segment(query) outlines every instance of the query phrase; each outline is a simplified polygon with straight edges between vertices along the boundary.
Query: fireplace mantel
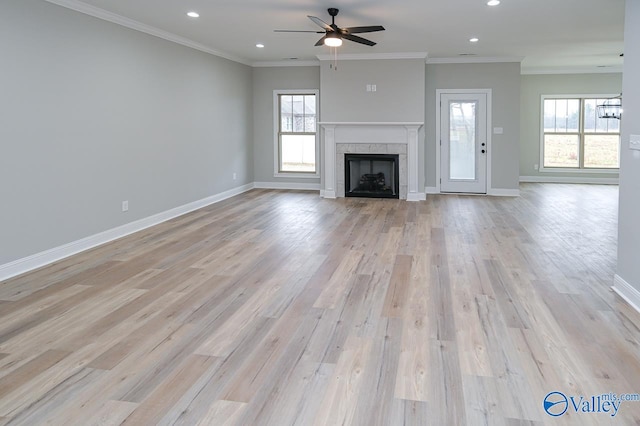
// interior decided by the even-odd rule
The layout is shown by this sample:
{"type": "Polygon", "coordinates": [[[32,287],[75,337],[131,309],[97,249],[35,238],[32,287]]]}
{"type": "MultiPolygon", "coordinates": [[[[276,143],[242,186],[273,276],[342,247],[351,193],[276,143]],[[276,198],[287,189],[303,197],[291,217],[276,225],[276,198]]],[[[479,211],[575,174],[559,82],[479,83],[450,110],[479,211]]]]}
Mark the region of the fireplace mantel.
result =
{"type": "Polygon", "coordinates": [[[423,122],[319,122],[323,130],[324,146],[324,188],[321,194],[324,198],[336,198],[338,192],[336,171],[336,144],[404,144],[407,148],[407,201],[420,201],[425,199],[425,194],[419,192],[419,185],[418,170],[419,166],[418,149],[418,131],[423,126],[423,122]]]}

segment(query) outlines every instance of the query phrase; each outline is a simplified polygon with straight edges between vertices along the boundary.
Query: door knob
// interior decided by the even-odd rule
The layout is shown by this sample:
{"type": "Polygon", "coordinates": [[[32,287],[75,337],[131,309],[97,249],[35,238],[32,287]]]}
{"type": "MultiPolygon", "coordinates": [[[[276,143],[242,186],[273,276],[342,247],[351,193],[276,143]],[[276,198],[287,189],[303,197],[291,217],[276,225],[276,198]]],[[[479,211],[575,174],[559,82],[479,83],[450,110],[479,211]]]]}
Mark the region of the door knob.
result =
{"type": "Polygon", "coordinates": [[[481,146],[485,146],[485,143],[482,143],[481,146]]]}
{"type": "Polygon", "coordinates": [[[484,154],[485,152],[484,148],[483,150],[480,151],[484,154]]]}

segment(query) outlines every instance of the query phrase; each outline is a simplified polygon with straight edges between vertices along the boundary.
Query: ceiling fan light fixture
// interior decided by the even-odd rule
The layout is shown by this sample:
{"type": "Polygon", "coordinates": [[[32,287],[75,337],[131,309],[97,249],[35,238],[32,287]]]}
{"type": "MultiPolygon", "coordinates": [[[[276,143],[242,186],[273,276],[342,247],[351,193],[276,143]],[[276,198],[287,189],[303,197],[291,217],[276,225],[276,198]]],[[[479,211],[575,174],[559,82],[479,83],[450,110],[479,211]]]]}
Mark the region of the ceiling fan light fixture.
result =
{"type": "Polygon", "coordinates": [[[326,36],[324,42],[325,45],[331,47],[340,47],[342,44],[342,40],[337,34],[333,33],[326,36]]]}

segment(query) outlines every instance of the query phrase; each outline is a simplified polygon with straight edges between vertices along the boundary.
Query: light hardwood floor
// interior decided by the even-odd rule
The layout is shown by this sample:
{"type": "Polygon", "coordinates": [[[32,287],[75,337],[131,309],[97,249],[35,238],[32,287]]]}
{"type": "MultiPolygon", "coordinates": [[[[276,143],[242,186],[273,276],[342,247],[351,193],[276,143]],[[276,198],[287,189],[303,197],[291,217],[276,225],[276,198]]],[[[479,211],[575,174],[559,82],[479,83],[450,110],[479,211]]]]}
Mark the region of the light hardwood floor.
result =
{"type": "Polygon", "coordinates": [[[617,415],[568,413],[553,419],[542,410],[543,397],[553,390],[575,395],[640,392],[640,316],[609,290],[615,269],[617,220],[617,187],[608,186],[522,184],[521,197],[429,196],[426,202],[354,199],[324,200],[310,192],[255,190],[0,284],[0,424],[49,424],[364,425],[423,425],[640,424],[640,402],[623,403],[617,415]]]}

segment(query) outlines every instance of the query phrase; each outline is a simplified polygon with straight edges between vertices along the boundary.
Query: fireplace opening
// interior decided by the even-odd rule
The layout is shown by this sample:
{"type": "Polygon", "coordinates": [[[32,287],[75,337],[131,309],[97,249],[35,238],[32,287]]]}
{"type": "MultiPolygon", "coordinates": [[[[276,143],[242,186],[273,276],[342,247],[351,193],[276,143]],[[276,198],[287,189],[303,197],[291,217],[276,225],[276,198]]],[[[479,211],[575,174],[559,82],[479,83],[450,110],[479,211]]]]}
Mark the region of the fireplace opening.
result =
{"type": "Polygon", "coordinates": [[[387,154],[345,154],[345,197],[394,198],[399,198],[399,155],[387,154]]]}

